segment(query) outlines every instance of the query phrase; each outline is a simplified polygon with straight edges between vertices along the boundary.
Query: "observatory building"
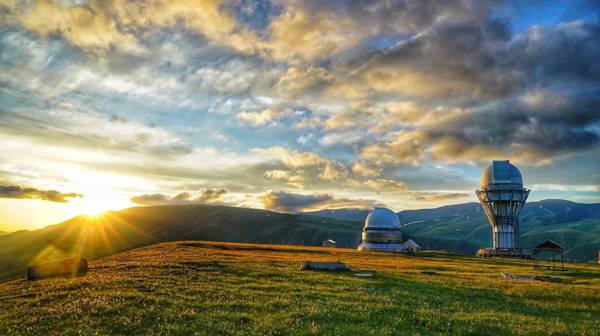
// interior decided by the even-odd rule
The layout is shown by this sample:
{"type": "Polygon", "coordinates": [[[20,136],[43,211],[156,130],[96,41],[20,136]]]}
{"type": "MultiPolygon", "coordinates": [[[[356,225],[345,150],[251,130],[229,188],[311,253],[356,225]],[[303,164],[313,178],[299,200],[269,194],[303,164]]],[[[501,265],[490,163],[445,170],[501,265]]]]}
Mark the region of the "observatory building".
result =
{"type": "Polygon", "coordinates": [[[400,222],[396,213],[386,208],[375,208],[366,218],[364,227],[362,233],[362,238],[361,243],[358,248],[359,251],[373,251],[396,252],[405,252],[406,248],[402,244],[402,233],[400,229],[400,222]]]}
{"type": "Polygon", "coordinates": [[[481,183],[481,190],[476,190],[476,194],[483,208],[492,227],[493,239],[493,247],[480,249],[477,254],[481,257],[526,257],[529,255],[521,249],[519,233],[519,214],[526,201],[530,190],[523,187],[523,181],[522,176],[519,170],[507,160],[502,161],[495,161],[488,167],[484,171],[481,183]]]}

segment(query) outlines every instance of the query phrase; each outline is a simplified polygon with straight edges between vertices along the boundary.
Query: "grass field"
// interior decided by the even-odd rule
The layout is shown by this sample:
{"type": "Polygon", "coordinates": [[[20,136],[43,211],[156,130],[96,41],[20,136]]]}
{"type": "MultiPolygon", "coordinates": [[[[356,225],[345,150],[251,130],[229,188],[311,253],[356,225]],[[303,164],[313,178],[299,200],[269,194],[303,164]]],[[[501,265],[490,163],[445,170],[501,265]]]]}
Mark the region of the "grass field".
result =
{"type": "Polygon", "coordinates": [[[354,250],[186,241],[149,246],[90,262],[90,272],[79,278],[34,281],[17,280],[0,284],[0,335],[109,335],[224,334],[241,335],[254,334],[277,335],[302,334],[355,335],[600,335],[600,266],[569,263],[565,271],[533,270],[528,262],[517,260],[487,260],[441,253],[425,253],[413,256],[358,252],[354,250]],[[299,270],[302,260],[343,261],[355,269],[374,271],[372,278],[356,278],[351,272],[320,272],[299,270]],[[500,272],[529,276],[538,275],[558,278],[559,282],[530,282],[502,279],[500,272]]]}

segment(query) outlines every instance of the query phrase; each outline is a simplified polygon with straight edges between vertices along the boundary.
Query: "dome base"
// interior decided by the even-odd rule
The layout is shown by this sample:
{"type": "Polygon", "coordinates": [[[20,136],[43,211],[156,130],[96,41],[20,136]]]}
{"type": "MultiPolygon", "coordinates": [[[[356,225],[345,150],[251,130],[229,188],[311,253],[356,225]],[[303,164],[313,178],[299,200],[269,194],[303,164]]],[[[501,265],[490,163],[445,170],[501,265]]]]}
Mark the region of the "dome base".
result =
{"type": "Polygon", "coordinates": [[[374,243],[362,242],[358,247],[358,251],[366,251],[381,252],[404,253],[408,250],[400,243],[374,243]]]}

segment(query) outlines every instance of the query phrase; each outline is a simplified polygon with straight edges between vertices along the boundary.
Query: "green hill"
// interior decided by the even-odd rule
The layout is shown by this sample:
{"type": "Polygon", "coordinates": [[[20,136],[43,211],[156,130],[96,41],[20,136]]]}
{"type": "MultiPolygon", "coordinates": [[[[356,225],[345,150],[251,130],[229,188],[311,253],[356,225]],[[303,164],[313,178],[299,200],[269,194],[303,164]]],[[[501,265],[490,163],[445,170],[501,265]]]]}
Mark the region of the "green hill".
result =
{"type": "Polygon", "coordinates": [[[0,335],[11,335],[335,335],[597,335],[600,321],[600,265],[569,264],[566,271],[533,270],[529,262],[521,260],[487,260],[439,252],[410,255],[359,252],[346,249],[181,241],[148,246],[90,262],[90,271],[83,277],[71,279],[52,279],[35,281],[17,280],[0,284],[0,335]],[[351,272],[325,272],[301,271],[299,265],[302,260],[323,261],[341,261],[358,270],[369,270],[374,277],[360,279],[351,272]],[[534,282],[501,278],[501,272],[522,276],[554,277],[553,282],[534,282]]]}

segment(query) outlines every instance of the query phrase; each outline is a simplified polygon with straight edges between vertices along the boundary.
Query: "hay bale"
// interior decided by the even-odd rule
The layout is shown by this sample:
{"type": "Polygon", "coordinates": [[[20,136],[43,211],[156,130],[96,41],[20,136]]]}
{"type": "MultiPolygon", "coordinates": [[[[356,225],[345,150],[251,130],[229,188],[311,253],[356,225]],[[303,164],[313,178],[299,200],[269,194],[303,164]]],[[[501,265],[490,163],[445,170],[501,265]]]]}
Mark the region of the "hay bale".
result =
{"type": "Polygon", "coordinates": [[[301,265],[301,270],[314,270],[337,271],[350,271],[351,269],[345,264],[341,262],[319,262],[307,261],[303,261],[301,265]]]}
{"type": "Polygon", "coordinates": [[[79,276],[85,274],[88,269],[87,260],[82,258],[74,258],[32,266],[27,268],[27,276],[28,280],[35,280],[56,277],[70,277],[79,276]]]}

